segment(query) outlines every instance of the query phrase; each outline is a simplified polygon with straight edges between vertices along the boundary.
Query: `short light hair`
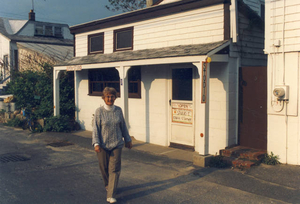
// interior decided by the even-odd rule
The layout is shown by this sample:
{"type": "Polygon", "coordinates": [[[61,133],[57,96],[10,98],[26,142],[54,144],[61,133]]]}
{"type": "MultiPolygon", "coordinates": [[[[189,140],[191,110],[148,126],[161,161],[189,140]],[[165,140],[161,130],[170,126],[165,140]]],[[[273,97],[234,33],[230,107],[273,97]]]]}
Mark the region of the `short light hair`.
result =
{"type": "Polygon", "coordinates": [[[117,97],[117,92],[115,88],[111,87],[105,87],[103,90],[102,100],[103,99],[105,98],[105,95],[111,94],[115,96],[116,99],[117,97]]]}

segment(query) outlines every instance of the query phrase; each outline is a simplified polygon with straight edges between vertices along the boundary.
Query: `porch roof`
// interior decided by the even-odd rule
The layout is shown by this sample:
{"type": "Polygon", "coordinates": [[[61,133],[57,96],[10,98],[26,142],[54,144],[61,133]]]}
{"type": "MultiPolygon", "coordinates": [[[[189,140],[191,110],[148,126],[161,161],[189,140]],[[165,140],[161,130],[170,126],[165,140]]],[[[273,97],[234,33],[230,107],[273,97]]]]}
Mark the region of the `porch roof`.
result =
{"type": "Polygon", "coordinates": [[[153,49],[148,49],[133,51],[129,51],[117,52],[109,54],[99,54],[89,55],[81,57],[75,57],[70,60],[59,63],[55,66],[61,66],[84,65],[93,64],[106,63],[137,60],[152,59],[179,57],[192,56],[201,56],[209,54],[212,51],[223,45],[229,41],[227,40],[222,41],[204,44],[187,45],[183,45],[153,49]]]}

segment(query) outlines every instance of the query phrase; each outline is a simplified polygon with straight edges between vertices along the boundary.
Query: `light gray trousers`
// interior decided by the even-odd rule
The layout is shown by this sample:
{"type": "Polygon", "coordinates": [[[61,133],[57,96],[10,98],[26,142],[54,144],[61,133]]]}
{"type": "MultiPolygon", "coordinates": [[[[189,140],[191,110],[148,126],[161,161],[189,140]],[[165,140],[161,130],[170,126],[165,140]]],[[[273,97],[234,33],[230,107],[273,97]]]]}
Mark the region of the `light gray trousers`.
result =
{"type": "Polygon", "coordinates": [[[122,150],[121,148],[117,148],[110,151],[106,150],[105,150],[101,148],[101,152],[97,152],[97,156],[98,158],[100,170],[102,175],[105,187],[107,190],[107,198],[115,198],[115,196],[117,188],[119,178],[121,169],[121,156],[122,150]]]}

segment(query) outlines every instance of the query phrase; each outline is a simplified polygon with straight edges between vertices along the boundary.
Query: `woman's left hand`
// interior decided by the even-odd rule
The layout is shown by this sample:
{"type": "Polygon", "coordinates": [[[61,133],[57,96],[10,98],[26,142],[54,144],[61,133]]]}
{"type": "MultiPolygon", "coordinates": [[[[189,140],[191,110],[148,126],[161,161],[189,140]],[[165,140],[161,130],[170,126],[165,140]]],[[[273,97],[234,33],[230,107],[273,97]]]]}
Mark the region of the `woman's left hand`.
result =
{"type": "Polygon", "coordinates": [[[126,142],[125,145],[126,148],[131,149],[132,147],[132,142],[130,141],[131,142],[126,142]]]}

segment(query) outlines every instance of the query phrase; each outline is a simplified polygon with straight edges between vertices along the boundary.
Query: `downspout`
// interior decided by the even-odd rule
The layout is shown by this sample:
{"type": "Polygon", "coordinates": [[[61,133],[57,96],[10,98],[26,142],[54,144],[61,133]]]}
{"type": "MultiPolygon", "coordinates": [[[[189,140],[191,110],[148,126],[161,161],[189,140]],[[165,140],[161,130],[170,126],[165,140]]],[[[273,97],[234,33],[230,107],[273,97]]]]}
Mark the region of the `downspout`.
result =
{"type": "MultiPolygon", "coordinates": [[[[283,85],[285,85],[285,8],[286,2],[287,1],[283,0],[283,19],[282,36],[282,51],[283,67],[283,85]]],[[[288,163],[288,120],[287,105],[288,101],[284,101],[286,110],[285,112],[285,116],[286,132],[286,163],[288,163]]]]}

